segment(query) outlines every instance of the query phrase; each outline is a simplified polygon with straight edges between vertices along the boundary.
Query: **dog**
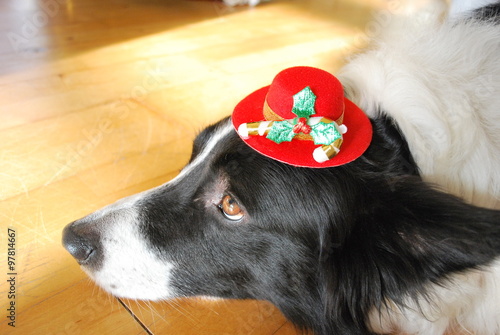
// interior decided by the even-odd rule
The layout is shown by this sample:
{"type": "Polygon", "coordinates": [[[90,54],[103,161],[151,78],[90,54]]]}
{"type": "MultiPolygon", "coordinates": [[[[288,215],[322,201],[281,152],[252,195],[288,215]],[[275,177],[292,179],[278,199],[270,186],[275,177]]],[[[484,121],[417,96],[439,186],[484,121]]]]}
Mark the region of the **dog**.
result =
{"type": "MultiPolygon", "coordinates": [[[[392,21],[387,33],[377,39],[369,50],[353,57],[337,76],[342,86],[331,80],[340,98],[331,102],[340,106],[333,121],[322,115],[323,127],[338,136],[319,146],[334,156],[306,163],[316,142],[301,139],[283,140],[280,135],[271,140],[272,124],[288,127],[283,121],[260,121],[237,112],[262,107],[261,98],[270,99],[282,93],[270,94],[274,84],[247,97],[231,116],[203,130],[194,141],[191,160],[176,178],[163,185],[119,201],[64,227],[62,244],[96,283],[115,296],[135,299],[158,300],[191,296],[268,300],[299,328],[311,330],[317,335],[406,333],[431,335],[452,332],[492,335],[500,332],[500,3],[454,13],[448,20],[427,14],[415,20],[392,21]],[[255,124],[266,130],[251,137],[255,124]],[[292,147],[292,156],[279,156],[292,147]],[[246,124],[234,120],[249,117],[246,124]]],[[[291,135],[312,136],[317,130],[310,110],[330,108],[313,86],[294,95],[292,110],[297,117],[291,135]]],[[[291,69],[303,73],[283,83],[307,81],[325,75],[312,68],[291,69]]]]}

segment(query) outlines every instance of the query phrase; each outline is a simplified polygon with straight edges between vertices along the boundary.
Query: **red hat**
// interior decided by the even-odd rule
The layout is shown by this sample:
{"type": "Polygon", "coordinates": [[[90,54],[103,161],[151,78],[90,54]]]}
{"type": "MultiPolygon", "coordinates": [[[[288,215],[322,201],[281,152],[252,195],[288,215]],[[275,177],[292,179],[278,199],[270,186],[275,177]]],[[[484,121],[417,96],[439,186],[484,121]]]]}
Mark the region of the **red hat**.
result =
{"type": "Polygon", "coordinates": [[[248,145],[265,156],[294,166],[318,168],[338,166],[348,163],[361,156],[370,144],[372,136],[372,129],[370,121],[362,110],[344,96],[342,86],[338,79],[328,72],[313,67],[293,67],[284,70],[277,75],[270,86],[263,87],[244,98],[236,107],[232,116],[232,121],[240,136],[248,145]]]}

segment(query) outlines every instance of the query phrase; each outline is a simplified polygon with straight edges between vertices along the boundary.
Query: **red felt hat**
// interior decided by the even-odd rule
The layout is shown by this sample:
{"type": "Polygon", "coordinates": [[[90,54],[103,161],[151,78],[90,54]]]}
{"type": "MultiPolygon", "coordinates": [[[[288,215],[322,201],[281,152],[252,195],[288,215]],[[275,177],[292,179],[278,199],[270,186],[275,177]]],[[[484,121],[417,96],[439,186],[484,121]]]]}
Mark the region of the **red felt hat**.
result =
{"type": "Polygon", "coordinates": [[[338,166],[351,162],[362,155],[370,144],[372,136],[372,129],[370,121],[362,110],[344,96],[342,86],[338,79],[328,72],[313,67],[293,67],[284,70],[277,75],[270,86],[263,87],[244,98],[236,107],[232,116],[232,122],[241,138],[251,147],[262,154],[271,158],[294,166],[318,168],[338,166]]]}

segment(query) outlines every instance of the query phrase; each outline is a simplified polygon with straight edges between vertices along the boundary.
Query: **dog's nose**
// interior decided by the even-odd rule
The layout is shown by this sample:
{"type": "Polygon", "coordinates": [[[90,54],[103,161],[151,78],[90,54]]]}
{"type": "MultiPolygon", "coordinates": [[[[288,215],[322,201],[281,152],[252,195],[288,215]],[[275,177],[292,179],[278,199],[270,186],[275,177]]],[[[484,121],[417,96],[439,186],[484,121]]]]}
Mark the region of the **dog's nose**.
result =
{"type": "Polygon", "coordinates": [[[67,250],[77,261],[82,262],[86,261],[92,253],[93,249],[86,239],[76,234],[70,224],[64,228],[63,233],[63,245],[67,250]]]}
{"type": "Polygon", "coordinates": [[[78,224],[75,222],[66,226],[63,231],[62,242],[67,251],[76,259],[79,264],[88,266],[92,266],[98,264],[99,252],[99,242],[95,235],[88,231],[87,227],[80,227],[86,224],[78,224]]]}

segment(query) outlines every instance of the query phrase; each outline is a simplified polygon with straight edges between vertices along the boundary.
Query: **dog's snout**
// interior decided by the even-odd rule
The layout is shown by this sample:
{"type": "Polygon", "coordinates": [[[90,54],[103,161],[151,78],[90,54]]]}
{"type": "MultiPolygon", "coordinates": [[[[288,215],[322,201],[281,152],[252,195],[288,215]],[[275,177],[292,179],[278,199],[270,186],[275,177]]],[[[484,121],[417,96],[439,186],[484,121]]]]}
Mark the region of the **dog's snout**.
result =
{"type": "Polygon", "coordinates": [[[79,264],[87,266],[98,266],[100,254],[99,240],[95,233],[92,233],[92,229],[91,229],[85,225],[90,226],[90,223],[79,223],[77,221],[70,224],[64,228],[62,242],[67,251],[76,259],[79,264]]]}

